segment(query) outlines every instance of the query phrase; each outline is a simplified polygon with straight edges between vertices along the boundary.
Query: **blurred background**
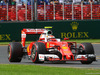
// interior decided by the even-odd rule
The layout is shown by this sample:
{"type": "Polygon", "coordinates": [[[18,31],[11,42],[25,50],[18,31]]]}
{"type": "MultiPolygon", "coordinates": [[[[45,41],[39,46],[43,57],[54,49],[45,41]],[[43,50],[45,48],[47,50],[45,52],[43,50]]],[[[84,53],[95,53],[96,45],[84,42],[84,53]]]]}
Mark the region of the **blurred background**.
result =
{"type": "Polygon", "coordinates": [[[98,0],[0,0],[0,20],[1,22],[6,21],[44,21],[49,20],[47,21],[54,20],[87,20],[100,19],[100,1],[98,0]]]}

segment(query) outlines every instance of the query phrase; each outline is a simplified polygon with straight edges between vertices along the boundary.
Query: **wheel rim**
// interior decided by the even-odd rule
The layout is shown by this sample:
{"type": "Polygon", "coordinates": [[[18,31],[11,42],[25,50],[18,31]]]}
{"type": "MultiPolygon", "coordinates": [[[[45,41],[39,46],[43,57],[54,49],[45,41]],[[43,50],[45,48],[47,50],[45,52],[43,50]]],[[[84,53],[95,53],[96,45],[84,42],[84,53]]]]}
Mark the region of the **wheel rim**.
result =
{"type": "Polygon", "coordinates": [[[37,48],[33,47],[32,49],[31,56],[34,60],[36,54],[35,53],[35,49],[37,48]]]}

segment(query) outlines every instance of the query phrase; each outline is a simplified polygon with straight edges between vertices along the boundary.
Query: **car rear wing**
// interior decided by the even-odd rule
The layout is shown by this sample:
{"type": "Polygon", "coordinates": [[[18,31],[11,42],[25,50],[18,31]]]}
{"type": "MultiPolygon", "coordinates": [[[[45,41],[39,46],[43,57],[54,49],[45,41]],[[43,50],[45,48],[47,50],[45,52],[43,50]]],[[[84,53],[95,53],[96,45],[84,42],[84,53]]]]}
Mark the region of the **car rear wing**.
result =
{"type": "Polygon", "coordinates": [[[22,46],[25,47],[26,35],[29,34],[41,34],[45,31],[47,31],[47,29],[23,29],[21,32],[21,38],[22,46]]]}

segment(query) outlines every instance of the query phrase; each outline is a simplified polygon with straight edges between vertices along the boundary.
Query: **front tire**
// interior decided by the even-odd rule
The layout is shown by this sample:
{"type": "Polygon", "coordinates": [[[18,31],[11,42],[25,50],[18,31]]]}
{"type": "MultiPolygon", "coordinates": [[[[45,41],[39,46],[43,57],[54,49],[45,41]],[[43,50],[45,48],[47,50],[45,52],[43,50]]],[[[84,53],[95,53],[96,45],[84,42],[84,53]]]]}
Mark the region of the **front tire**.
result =
{"type": "Polygon", "coordinates": [[[39,54],[45,54],[46,53],[46,49],[45,44],[40,42],[37,42],[33,44],[31,52],[31,60],[35,63],[44,63],[44,61],[40,61],[39,58],[39,54]]]}
{"type": "Polygon", "coordinates": [[[21,61],[23,54],[22,47],[21,43],[17,42],[11,42],[8,46],[8,60],[11,62],[21,62],[21,61]]]}
{"type": "Polygon", "coordinates": [[[92,59],[90,58],[89,57],[87,61],[81,61],[82,64],[90,64],[94,61],[90,60],[92,59]]]}
{"type": "MultiPolygon", "coordinates": [[[[90,43],[83,43],[81,44],[80,44],[79,48],[80,50],[78,54],[94,54],[94,49],[92,44],[90,43]]],[[[87,61],[81,61],[82,64],[90,64],[94,61],[90,58],[88,58],[87,61]]]]}

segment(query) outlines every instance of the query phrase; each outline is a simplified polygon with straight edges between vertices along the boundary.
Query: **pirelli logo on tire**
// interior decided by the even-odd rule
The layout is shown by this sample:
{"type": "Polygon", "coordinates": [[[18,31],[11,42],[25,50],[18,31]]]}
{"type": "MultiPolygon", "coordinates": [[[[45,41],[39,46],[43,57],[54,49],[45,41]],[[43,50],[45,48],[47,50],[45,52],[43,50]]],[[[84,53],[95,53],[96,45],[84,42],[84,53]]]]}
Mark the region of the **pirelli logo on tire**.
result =
{"type": "MultiPolygon", "coordinates": [[[[82,38],[89,38],[89,32],[84,32],[86,31],[80,32],[78,31],[79,27],[79,23],[75,22],[72,22],[70,25],[72,29],[72,32],[61,32],[61,38],[79,38],[77,39],[82,38]]],[[[67,29],[66,28],[66,30],[67,30],[67,29]]],[[[85,30],[85,29],[84,28],[84,30],[85,30]]],[[[70,31],[71,31],[71,30],[70,29],[70,31]]]]}

